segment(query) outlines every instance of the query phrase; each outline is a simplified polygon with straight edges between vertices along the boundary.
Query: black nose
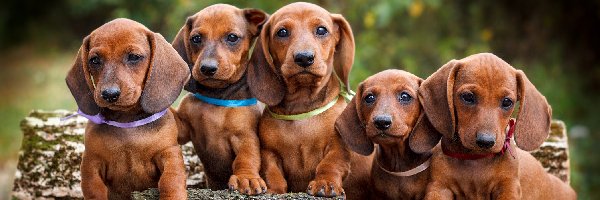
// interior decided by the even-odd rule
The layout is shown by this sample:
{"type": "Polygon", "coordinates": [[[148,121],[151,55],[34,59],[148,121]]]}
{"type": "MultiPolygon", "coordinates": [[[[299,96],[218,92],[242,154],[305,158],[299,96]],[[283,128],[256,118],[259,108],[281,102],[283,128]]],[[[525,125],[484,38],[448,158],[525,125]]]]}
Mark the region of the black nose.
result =
{"type": "Polygon", "coordinates": [[[496,138],[494,134],[482,133],[477,133],[476,142],[477,145],[482,148],[486,148],[487,149],[492,147],[493,146],[494,146],[496,138]]]}
{"type": "Polygon", "coordinates": [[[211,64],[203,64],[200,69],[201,73],[207,76],[213,76],[216,72],[218,69],[217,65],[211,64]]]}
{"type": "Polygon", "coordinates": [[[302,52],[294,55],[294,60],[296,64],[300,66],[305,68],[311,66],[314,62],[314,54],[311,52],[302,52]]]}
{"type": "Polygon", "coordinates": [[[119,88],[111,87],[113,88],[109,88],[102,91],[101,95],[104,100],[110,103],[116,102],[118,99],[120,95],[120,91],[119,88]]]}
{"type": "Polygon", "coordinates": [[[379,116],[375,116],[374,120],[374,124],[377,129],[382,130],[386,130],[390,128],[392,124],[392,120],[391,116],[387,115],[377,115],[379,116]]]}

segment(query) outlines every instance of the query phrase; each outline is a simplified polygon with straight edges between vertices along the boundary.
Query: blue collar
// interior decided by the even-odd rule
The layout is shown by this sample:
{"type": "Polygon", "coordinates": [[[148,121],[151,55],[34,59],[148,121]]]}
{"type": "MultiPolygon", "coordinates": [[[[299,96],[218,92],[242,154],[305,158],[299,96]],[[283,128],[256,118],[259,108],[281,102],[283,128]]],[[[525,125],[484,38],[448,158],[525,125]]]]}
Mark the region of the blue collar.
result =
{"type": "Polygon", "coordinates": [[[209,104],[226,107],[239,107],[256,105],[257,103],[257,99],[255,98],[244,99],[238,100],[226,100],[213,98],[205,96],[202,95],[198,93],[194,93],[194,96],[198,99],[209,104]]]}

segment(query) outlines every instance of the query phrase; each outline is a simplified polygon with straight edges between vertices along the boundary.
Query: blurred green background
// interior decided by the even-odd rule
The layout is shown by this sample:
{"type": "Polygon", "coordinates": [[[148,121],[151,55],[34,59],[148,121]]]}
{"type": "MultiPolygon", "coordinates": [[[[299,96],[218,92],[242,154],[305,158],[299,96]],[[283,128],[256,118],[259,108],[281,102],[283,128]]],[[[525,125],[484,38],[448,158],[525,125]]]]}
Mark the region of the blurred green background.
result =
{"type": "MultiPolygon", "coordinates": [[[[348,1],[324,0],[314,2],[332,12],[343,14],[352,25],[356,42],[356,60],[351,76],[351,82],[354,88],[360,81],[376,72],[389,68],[403,69],[425,78],[450,59],[457,59],[479,52],[492,52],[518,68],[523,69],[530,79],[547,98],[553,107],[553,116],[566,122],[569,129],[572,176],[572,186],[578,191],[580,199],[600,199],[600,157],[596,153],[600,148],[596,143],[600,137],[600,56],[600,1],[564,0],[553,1],[539,0],[472,1],[468,0],[390,0],[386,1],[352,0],[348,1]]],[[[154,31],[162,33],[168,40],[172,39],[184,22],[186,17],[209,5],[220,2],[246,7],[260,8],[270,13],[290,2],[275,0],[223,1],[201,0],[143,0],[120,1],[116,0],[61,0],[53,1],[13,0],[0,2],[0,183],[0,199],[6,197],[12,186],[10,179],[21,141],[19,121],[33,109],[63,109],[76,110],[75,104],[64,82],[64,78],[84,37],[97,27],[114,18],[125,17],[141,22],[154,31]]]]}

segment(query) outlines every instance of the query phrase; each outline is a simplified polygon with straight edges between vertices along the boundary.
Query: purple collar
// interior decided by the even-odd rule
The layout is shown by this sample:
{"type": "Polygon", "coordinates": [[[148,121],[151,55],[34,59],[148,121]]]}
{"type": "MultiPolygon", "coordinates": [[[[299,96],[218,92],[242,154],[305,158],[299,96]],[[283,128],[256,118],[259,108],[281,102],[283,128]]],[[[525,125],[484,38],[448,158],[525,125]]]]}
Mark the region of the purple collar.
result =
{"type": "MultiPolygon", "coordinates": [[[[84,113],[80,110],[77,111],[77,114],[72,115],[72,116],[76,115],[79,115],[84,117],[95,124],[107,124],[115,127],[124,128],[133,128],[145,125],[146,124],[153,122],[162,117],[167,112],[168,108],[160,112],[154,114],[146,118],[132,122],[124,123],[113,121],[109,121],[107,120],[99,113],[95,115],[88,115],[84,113]]],[[[72,117],[70,116],[69,116],[65,118],[67,118],[72,117]]]]}

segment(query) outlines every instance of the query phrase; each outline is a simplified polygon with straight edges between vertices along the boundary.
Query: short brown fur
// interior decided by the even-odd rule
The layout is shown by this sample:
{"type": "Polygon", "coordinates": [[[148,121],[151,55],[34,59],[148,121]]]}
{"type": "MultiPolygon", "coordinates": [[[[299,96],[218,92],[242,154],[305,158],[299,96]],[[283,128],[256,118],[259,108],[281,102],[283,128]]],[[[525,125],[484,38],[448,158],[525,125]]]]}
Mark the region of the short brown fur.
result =
{"type": "Polygon", "coordinates": [[[419,137],[411,138],[410,146],[416,151],[431,149],[441,137],[441,146],[435,146],[431,166],[432,181],[427,188],[426,199],[576,199],[576,194],[569,186],[556,177],[546,173],[539,162],[525,150],[532,150],[540,146],[549,133],[551,109],[544,97],[527,78],[523,72],[514,68],[492,53],[474,54],[461,60],[452,60],[424,81],[419,90],[419,95],[429,123],[421,123],[420,128],[430,131],[417,131],[419,137]],[[519,108],[515,127],[515,139],[517,147],[512,143],[509,150],[503,154],[497,154],[502,150],[506,135],[506,128],[518,100],[519,108]],[[442,153],[442,147],[448,152],[467,154],[495,154],[495,156],[472,160],[464,160],[451,157],[442,153]],[[493,145],[486,146],[477,143],[479,137],[494,138],[493,145]],[[506,97],[511,103],[502,105],[506,97]],[[469,98],[471,93],[475,98],[469,98]]]}
{"type": "MultiPolygon", "coordinates": [[[[253,54],[248,76],[251,91],[274,113],[286,115],[304,113],[324,106],[337,98],[342,88],[334,73],[338,75],[344,84],[348,85],[348,77],[354,58],[354,39],[349,24],[341,15],[333,14],[316,5],[308,3],[293,3],[279,9],[266,22],[253,54]],[[300,52],[309,52],[315,57],[311,66],[300,67],[293,58],[300,52]],[[289,31],[289,37],[279,37],[277,33],[282,27],[289,31]],[[328,30],[327,35],[317,36],[316,29],[321,26],[328,30]]],[[[304,192],[319,196],[335,196],[344,195],[343,183],[349,198],[364,198],[365,190],[364,184],[368,181],[368,171],[370,167],[370,158],[350,152],[341,140],[340,136],[334,131],[334,122],[346,105],[344,99],[340,97],[334,106],[321,114],[302,120],[288,121],[273,118],[266,110],[259,121],[259,135],[261,143],[262,171],[271,193],[304,192]]]]}
{"type": "MultiPolygon", "coordinates": [[[[267,14],[257,9],[241,9],[225,4],[217,4],[208,7],[189,17],[173,42],[173,46],[189,65],[192,77],[185,88],[187,91],[218,99],[235,100],[253,98],[246,81],[246,72],[248,61],[248,53],[263,24],[267,18],[267,14]],[[201,68],[207,65],[213,65],[217,68],[216,73],[208,75],[202,72],[201,68]],[[228,37],[232,34],[239,38],[236,42],[227,42],[228,37]],[[201,43],[193,43],[190,39],[195,36],[201,37],[201,43]]],[[[204,166],[209,188],[215,190],[219,190],[228,188],[238,190],[243,193],[252,195],[266,192],[266,184],[259,174],[260,164],[259,145],[258,136],[256,132],[262,107],[258,105],[238,107],[226,107],[210,104],[195,98],[193,94],[188,94],[182,101],[178,109],[178,114],[181,118],[186,129],[180,136],[180,144],[186,143],[191,140],[204,166]]]]}
{"type": "Polygon", "coordinates": [[[369,155],[377,148],[377,152],[373,161],[371,172],[371,182],[374,192],[373,197],[379,199],[423,199],[430,174],[428,169],[410,176],[397,176],[386,171],[403,172],[408,171],[426,162],[431,156],[431,152],[416,153],[409,148],[409,137],[422,114],[417,92],[423,79],[402,70],[386,70],[368,78],[360,84],[356,95],[336,121],[336,129],[351,149],[364,155],[369,155]],[[389,126],[382,126],[389,120],[389,126]],[[367,98],[372,99],[373,102],[367,102],[367,98]]]}
{"type": "Polygon", "coordinates": [[[161,199],[186,199],[186,177],[182,154],[177,142],[178,127],[173,111],[168,108],[175,100],[189,77],[189,73],[184,62],[160,34],[154,33],[139,23],[126,19],[116,19],[98,28],[85,38],[73,66],[67,76],[66,81],[81,111],[89,115],[102,114],[107,120],[126,122],[142,119],[165,109],[169,109],[163,117],[151,123],[133,128],[119,128],[104,124],[88,123],[85,135],[85,149],[81,166],[82,187],[85,199],[130,199],[132,191],[140,191],[158,186],[161,199]],[[102,91],[109,87],[120,88],[121,95],[116,102],[110,102],[102,98],[102,91]],[[140,60],[130,59],[132,54],[141,56],[140,60]],[[91,59],[97,59],[99,64],[89,63],[91,59]]]}

